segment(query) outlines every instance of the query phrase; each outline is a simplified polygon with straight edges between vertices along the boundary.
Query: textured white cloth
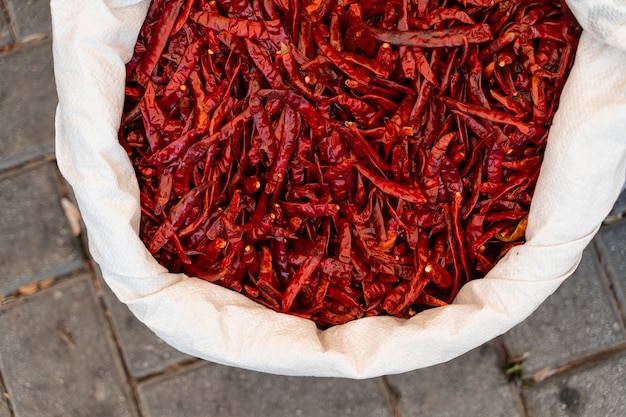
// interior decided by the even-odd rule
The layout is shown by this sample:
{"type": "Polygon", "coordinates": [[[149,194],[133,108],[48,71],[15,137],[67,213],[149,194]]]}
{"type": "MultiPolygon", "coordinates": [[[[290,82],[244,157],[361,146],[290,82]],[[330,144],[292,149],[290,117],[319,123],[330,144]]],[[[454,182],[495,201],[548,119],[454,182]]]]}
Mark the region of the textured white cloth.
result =
{"type": "Polygon", "coordinates": [[[626,51],[626,0],[568,0],[567,3],[583,28],[601,40],[605,43],[626,51]]]}
{"type": "MultiPolygon", "coordinates": [[[[587,30],[583,34],[573,71],[568,81],[551,132],[530,215],[526,243],[510,251],[485,278],[465,285],[452,305],[426,311],[406,321],[390,317],[365,318],[320,332],[311,321],[273,312],[236,293],[201,280],[167,272],[151,256],[137,235],[140,217],[137,182],[132,167],[116,138],[124,99],[124,63],[128,61],[149,3],[145,0],[52,0],[54,66],[59,99],[56,122],[56,148],[59,167],[74,191],[87,229],[90,251],[116,296],[157,335],[183,352],[218,363],[278,374],[363,378],[404,372],[447,361],[505,332],[528,316],[575,270],[584,249],[613,205],[624,182],[626,147],[626,54],[623,49],[624,25],[607,29],[605,13],[592,21],[581,19],[587,30]]],[[[587,2],[571,0],[576,12],[591,13],[587,2]]]]}

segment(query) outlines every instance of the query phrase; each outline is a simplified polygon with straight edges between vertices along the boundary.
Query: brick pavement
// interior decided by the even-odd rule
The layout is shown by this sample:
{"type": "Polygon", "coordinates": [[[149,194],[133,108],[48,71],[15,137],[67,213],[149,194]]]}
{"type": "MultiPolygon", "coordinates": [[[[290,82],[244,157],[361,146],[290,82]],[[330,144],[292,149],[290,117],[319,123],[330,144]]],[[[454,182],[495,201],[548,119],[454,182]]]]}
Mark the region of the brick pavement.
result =
{"type": "Polygon", "coordinates": [[[626,218],[626,194],[620,199],[608,225],[604,226],[587,251],[577,272],[528,319],[507,334],[448,363],[408,373],[360,381],[275,376],[221,366],[189,357],[162,343],[121,304],[102,283],[85,250],[84,236],[75,236],[60,201],[68,196],[55,165],[53,151],[53,118],[56,101],[52,68],[48,1],[0,0],[0,239],[0,417],[79,416],[241,416],[245,415],[308,416],[506,416],[533,417],[556,416],[626,416],[626,218]]]}

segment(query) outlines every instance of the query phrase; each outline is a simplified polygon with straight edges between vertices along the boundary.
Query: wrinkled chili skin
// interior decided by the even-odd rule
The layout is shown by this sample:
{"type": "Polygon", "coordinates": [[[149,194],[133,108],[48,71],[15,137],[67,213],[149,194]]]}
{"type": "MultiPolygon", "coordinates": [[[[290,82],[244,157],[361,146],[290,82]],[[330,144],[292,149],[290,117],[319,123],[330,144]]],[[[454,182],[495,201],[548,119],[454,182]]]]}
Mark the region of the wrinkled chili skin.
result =
{"type": "Polygon", "coordinates": [[[465,282],[483,277],[512,246],[523,243],[530,204],[559,95],[573,61],[580,29],[563,2],[544,0],[496,1],[470,0],[373,2],[364,0],[262,1],[153,0],[127,69],[126,99],[118,138],[133,164],[140,187],[141,207],[140,237],[156,260],[173,272],[182,272],[241,293],[268,308],[314,321],[322,329],[370,316],[385,315],[408,318],[425,309],[448,305],[465,282]]]}

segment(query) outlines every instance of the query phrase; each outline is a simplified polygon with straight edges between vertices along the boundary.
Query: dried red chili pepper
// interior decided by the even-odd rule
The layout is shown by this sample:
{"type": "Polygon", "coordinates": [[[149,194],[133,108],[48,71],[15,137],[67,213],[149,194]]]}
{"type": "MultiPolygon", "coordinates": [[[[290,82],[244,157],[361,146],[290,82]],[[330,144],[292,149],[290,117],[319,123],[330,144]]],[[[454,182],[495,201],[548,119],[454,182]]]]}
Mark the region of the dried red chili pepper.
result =
{"type": "Polygon", "coordinates": [[[467,42],[471,44],[483,43],[492,39],[492,35],[489,26],[486,24],[471,25],[446,29],[419,31],[407,31],[403,32],[393,31],[388,31],[367,27],[376,39],[394,45],[402,45],[423,48],[432,48],[462,46],[467,42]]]}
{"type": "Polygon", "coordinates": [[[145,86],[149,80],[160,57],[165,48],[170,35],[175,25],[177,17],[184,0],[172,0],[165,5],[160,16],[155,28],[153,28],[153,34],[147,47],[145,53],[137,67],[137,78],[141,85],[145,86]]]}
{"type": "Polygon", "coordinates": [[[270,38],[263,24],[260,22],[243,19],[229,18],[214,14],[214,13],[203,11],[199,11],[191,14],[191,19],[200,25],[218,32],[224,31],[236,36],[249,39],[258,39],[262,40],[270,38]]]}

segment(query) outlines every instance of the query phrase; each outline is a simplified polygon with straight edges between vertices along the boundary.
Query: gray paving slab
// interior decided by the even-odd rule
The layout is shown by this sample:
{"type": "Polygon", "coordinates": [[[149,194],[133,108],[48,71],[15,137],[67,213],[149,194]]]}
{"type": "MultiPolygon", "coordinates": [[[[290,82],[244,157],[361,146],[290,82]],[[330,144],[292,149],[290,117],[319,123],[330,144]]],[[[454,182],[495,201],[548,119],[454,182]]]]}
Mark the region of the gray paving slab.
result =
{"type": "Polygon", "coordinates": [[[128,308],[123,303],[119,301],[104,281],[102,285],[106,304],[111,313],[114,325],[118,335],[124,358],[130,373],[137,378],[160,372],[169,366],[189,360],[194,358],[175,349],[161,340],[132,314],[128,308]]]}
{"type": "Polygon", "coordinates": [[[575,273],[527,319],[504,335],[504,341],[512,356],[518,357],[528,353],[528,357],[524,363],[524,373],[531,374],[546,367],[559,365],[584,355],[599,351],[626,341],[626,333],[617,312],[600,265],[595,248],[591,245],[584,251],[581,263],[575,273]]]}
{"type": "Polygon", "coordinates": [[[78,239],[73,236],[60,203],[58,176],[54,162],[43,162],[31,167],[0,175],[0,260],[0,295],[10,293],[26,283],[64,274],[82,268],[84,257],[78,239]]]}
{"type": "Polygon", "coordinates": [[[0,342],[0,368],[8,390],[16,417],[51,416],[128,417],[137,416],[119,357],[115,355],[116,350],[106,325],[103,313],[98,304],[90,277],[85,275],[65,281],[31,296],[8,303],[0,309],[0,332],[3,336],[0,342]]]}
{"type": "Polygon", "coordinates": [[[523,389],[529,417],[621,417],[626,416],[626,355],[618,357],[590,366],[573,370],[548,380],[536,386],[523,389]]]}
{"type": "Polygon", "coordinates": [[[610,225],[603,226],[597,236],[598,247],[600,252],[605,260],[605,264],[615,292],[621,306],[623,312],[626,311],[626,218],[620,221],[610,225]]]}
{"type": "Polygon", "coordinates": [[[205,362],[200,363],[177,373],[152,379],[138,386],[138,390],[142,411],[145,417],[169,417],[173,416],[200,417],[227,416],[231,417],[264,416],[280,417],[285,416],[321,417],[336,416],[382,417],[391,416],[391,407],[380,378],[357,381],[333,378],[289,377],[272,375],[238,369],[205,362]]]}
{"type": "Polygon", "coordinates": [[[34,34],[51,32],[50,0],[6,0],[10,18],[16,30],[18,36],[20,40],[34,34]]]}
{"type": "Polygon", "coordinates": [[[512,384],[509,384],[499,364],[499,356],[492,343],[488,343],[449,362],[432,367],[387,377],[390,382],[398,391],[400,395],[399,404],[402,416],[426,416],[449,417],[469,416],[492,417],[510,417],[523,416],[521,402],[512,384]]]}
{"type": "Polygon", "coordinates": [[[0,124],[0,170],[16,166],[36,157],[54,152],[54,116],[57,98],[53,72],[51,41],[47,39],[42,41],[30,43],[0,54],[0,124]]]}
{"type": "Polygon", "coordinates": [[[9,27],[9,22],[0,7],[0,49],[9,44],[13,43],[13,39],[9,27]]]}

